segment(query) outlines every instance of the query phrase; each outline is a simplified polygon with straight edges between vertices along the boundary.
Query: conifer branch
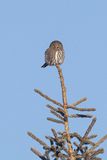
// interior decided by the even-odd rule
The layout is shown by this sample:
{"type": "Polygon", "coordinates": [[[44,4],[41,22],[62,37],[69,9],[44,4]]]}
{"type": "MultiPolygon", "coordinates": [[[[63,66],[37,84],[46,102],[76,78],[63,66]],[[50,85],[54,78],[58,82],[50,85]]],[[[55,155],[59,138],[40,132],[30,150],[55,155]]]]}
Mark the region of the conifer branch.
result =
{"type": "Polygon", "coordinates": [[[70,106],[74,107],[82,103],[83,102],[87,101],[87,97],[84,97],[79,100],[68,106],[70,106]]]}
{"type": "Polygon", "coordinates": [[[31,151],[41,159],[44,160],[49,160],[43,156],[36,148],[31,148],[31,151]]]}
{"type": "Polygon", "coordinates": [[[57,123],[61,124],[65,124],[64,123],[63,121],[52,118],[48,117],[47,120],[57,123]]]}
{"type": "Polygon", "coordinates": [[[27,132],[27,133],[30,137],[36,141],[44,147],[46,148],[50,148],[49,147],[47,144],[37,137],[31,132],[27,132]]]}
{"type": "Polygon", "coordinates": [[[92,118],[93,116],[94,115],[86,114],[72,114],[67,117],[74,118],[92,118]]]}
{"type": "Polygon", "coordinates": [[[33,90],[41,96],[53,103],[59,106],[63,107],[63,105],[59,102],[58,102],[55,100],[46,95],[39,90],[37,89],[35,89],[33,90]]]}
{"type": "Polygon", "coordinates": [[[98,136],[94,134],[89,135],[96,121],[96,117],[91,114],[82,114],[78,113],[74,114],[68,114],[69,109],[80,112],[85,112],[83,111],[91,112],[97,110],[94,108],[86,108],[76,107],[80,104],[86,101],[87,99],[86,97],[82,98],[74,103],[70,104],[68,104],[67,99],[66,89],[64,79],[62,72],[62,71],[59,65],[56,65],[57,70],[59,75],[62,93],[62,103],[59,102],[53,99],[40,91],[41,90],[35,89],[34,91],[42,97],[56,105],[57,106],[55,106],[48,104],[47,107],[50,111],[52,115],[56,116],[56,120],[55,118],[48,117],[47,120],[59,124],[63,124],[64,128],[64,131],[57,131],[53,128],[51,129],[52,133],[52,136],[45,136],[45,138],[49,141],[50,145],[48,145],[42,140],[35,136],[32,132],[28,132],[28,135],[37,142],[41,145],[45,152],[44,151],[44,155],[35,148],[31,148],[31,151],[42,160],[91,160],[100,160],[102,159],[98,157],[98,155],[103,153],[105,149],[101,148],[98,148],[101,143],[102,143],[107,139],[107,135],[106,135],[96,142],[92,140],[98,136]],[[67,121],[71,118],[92,118],[92,120],[87,129],[85,132],[85,134],[81,136],[78,132],[75,132],[69,131],[69,121],[67,121]],[[98,149],[96,150],[97,147],[98,149]]]}
{"type": "Polygon", "coordinates": [[[61,85],[62,93],[63,106],[66,120],[64,121],[66,136],[67,136],[67,140],[68,150],[69,158],[73,160],[77,160],[75,158],[73,149],[70,139],[69,129],[68,118],[67,103],[66,86],[65,88],[63,73],[62,75],[62,71],[59,65],[56,65],[56,67],[58,71],[59,76],[61,85]]]}

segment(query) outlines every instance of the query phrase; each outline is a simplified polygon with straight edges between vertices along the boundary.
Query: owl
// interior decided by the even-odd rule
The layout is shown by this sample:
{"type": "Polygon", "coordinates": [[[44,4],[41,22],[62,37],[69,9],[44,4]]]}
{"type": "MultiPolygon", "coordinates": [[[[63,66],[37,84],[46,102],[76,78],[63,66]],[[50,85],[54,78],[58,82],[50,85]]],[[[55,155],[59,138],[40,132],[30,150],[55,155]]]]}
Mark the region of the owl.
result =
{"type": "Polygon", "coordinates": [[[47,66],[51,66],[59,64],[59,65],[63,63],[64,61],[64,50],[63,45],[60,41],[56,40],[52,42],[51,42],[49,47],[45,52],[45,62],[41,67],[45,68],[47,66]]]}

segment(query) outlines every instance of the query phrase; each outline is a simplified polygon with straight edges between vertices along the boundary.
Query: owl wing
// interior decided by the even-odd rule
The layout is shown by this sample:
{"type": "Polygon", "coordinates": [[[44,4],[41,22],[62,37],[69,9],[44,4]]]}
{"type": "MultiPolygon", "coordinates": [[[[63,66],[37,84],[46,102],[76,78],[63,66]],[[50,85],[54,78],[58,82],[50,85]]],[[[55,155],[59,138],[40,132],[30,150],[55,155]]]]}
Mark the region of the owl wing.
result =
{"type": "Polygon", "coordinates": [[[45,62],[50,65],[52,64],[55,57],[55,52],[52,48],[48,48],[45,52],[45,62]]]}

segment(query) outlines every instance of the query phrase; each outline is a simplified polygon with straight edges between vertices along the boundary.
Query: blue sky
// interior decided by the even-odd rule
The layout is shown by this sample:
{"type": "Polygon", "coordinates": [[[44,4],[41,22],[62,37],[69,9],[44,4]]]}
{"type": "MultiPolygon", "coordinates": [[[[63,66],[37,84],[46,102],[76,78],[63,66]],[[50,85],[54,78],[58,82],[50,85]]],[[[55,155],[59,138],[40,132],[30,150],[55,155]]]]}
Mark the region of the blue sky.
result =
{"type": "MultiPolygon", "coordinates": [[[[4,160],[9,159],[21,160],[25,159],[28,160],[38,159],[30,150],[30,146],[35,146],[41,150],[40,146],[27,136],[26,132],[31,131],[44,140],[44,136],[51,134],[50,130],[53,126],[59,131],[59,126],[51,123],[46,120],[46,117],[50,115],[49,111],[45,106],[48,102],[34,93],[34,88],[38,88],[45,93],[58,100],[61,101],[60,93],[61,93],[57,71],[55,67],[47,67],[45,70],[40,67],[44,62],[44,52],[52,40],[58,39],[63,43],[66,55],[65,62],[61,67],[62,67],[65,78],[69,103],[72,103],[85,96],[88,97],[88,101],[82,105],[85,107],[94,107],[98,110],[94,113],[97,117],[97,122],[93,129],[93,133],[97,133],[100,139],[107,131],[107,123],[106,125],[107,117],[107,0],[92,0],[88,1],[84,0],[75,0],[77,1],[69,0],[56,0],[52,1],[48,0],[43,1],[29,0],[20,0],[16,1],[10,0],[5,0],[0,2],[0,75],[0,98],[1,96],[0,105],[0,158],[4,160]]],[[[72,120],[70,125],[73,131],[78,130],[82,135],[90,121],[76,120],[72,120]]],[[[105,148],[105,153],[101,157],[106,160],[107,152],[107,141],[101,146],[105,148]]]]}

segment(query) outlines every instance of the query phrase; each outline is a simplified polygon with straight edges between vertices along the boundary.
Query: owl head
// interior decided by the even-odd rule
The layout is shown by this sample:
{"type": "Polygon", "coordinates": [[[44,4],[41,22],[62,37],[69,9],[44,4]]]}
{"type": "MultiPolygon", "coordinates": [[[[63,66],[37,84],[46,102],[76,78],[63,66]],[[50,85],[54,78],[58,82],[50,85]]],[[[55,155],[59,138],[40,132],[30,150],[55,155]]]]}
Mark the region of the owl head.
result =
{"type": "Polygon", "coordinates": [[[63,49],[63,45],[60,41],[56,40],[51,42],[49,47],[52,48],[57,49],[61,49],[62,50],[63,49]]]}

